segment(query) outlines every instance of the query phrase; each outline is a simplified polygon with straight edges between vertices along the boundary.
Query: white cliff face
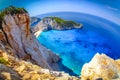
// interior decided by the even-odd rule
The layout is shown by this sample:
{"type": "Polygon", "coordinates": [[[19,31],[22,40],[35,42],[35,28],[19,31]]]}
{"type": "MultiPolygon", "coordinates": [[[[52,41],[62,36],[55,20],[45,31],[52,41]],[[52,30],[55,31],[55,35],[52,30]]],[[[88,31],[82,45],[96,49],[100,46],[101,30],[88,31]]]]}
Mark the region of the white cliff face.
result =
{"type": "Polygon", "coordinates": [[[56,21],[49,18],[41,20],[38,24],[31,28],[32,31],[37,38],[43,30],[44,31],[48,30],[49,26],[52,30],[52,28],[57,26],[57,25],[56,21]]]}
{"type": "Polygon", "coordinates": [[[83,66],[81,74],[82,80],[98,80],[96,79],[101,80],[120,80],[120,60],[113,60],[113,59],[109,57],[104,54],[101,54],[101,56],[98,52],[89,63],[84,64],[84,66],[83,66]]]}
{"type": "Polygon", "coordinates": [[[59,58],[58,56],[52,53],[47,49],[41,45],[39,44],[34,35],[31,34],[30,29],[30,21],[29,16],[26,12],[26,14],[18,14],[11,16],[10,14],[5,16],[4,19],[4,21],[2,25],[3,29],[4,34],[5,32],[6,38],[7,40],[10,45],[15,51],[16,55],[20,58],[27,60],[28,60],[37,64],[41,66],[42,67],[50,69],[53,69],[48,65],[50,64],[54,61],[52,60],[56,60],[57,63],[58,59],[54,58],[55,57],[59,58]]]}
{"type": "Polygon", "coordinates": [[[38,25],[37,23],[33,28],[32,26],[31,30],[34,34],[37,38],[38,37],[42,31],[55,30],[69,30],[75,28],[82,28],[82,24],[77,24],[79,25],[72,24],[74,23],[69,24],[65,23],[67,24],[63,23],[57,23],[56,20],[48,17],[43,19],[39,22],[38,21],[38,25]],[[64,26],[63,27],[63,25],[64,25],[64,26]]]}

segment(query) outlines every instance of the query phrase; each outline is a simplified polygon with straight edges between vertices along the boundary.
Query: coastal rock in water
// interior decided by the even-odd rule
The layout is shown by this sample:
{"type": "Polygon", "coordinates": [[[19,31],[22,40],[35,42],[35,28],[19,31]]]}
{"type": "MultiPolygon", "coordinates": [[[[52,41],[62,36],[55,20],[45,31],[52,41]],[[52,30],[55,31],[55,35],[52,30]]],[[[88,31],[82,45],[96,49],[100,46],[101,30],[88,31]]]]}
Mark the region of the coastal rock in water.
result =
{"type": "MultiPolygon", "coordinates": [[[[83,27],[82,24],[77,23],[73,21],[67,21],[57,17],[47,17],[43,18],[40,22],[39,20],[38,24],[34,25],[35,26],[31,28],[31,30],[34,34],[37,38],[38,37],[42,31],[55,30],[68,30],[76,28],[82,28],[83,27]]],[[[33,22],[33,18],[32,21],[33,22]]],[[[35,23],[31,23],[33,24],[35,23]]]]}
{"type": "Polygon", "coordinates": [[[120,60],[118,59],[119,60],[114,60],[111,58],[105,55],[106,54],[101,54],[97,53],[89,63],[84,64],[84,65],[82,69],[81,74],[82,80],[120,80],[120,60]]]}

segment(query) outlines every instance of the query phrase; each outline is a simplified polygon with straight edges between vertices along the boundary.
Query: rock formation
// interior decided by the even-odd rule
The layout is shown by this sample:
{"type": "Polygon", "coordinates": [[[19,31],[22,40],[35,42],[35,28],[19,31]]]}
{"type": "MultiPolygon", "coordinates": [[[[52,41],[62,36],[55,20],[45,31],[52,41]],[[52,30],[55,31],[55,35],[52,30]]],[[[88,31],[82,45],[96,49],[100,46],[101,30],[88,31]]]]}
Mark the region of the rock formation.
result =
{"type": "Polygon", "coordinates": [[[101,54],[97,53],[89,63],[84,64],[84,66],[83,66],[81,74],[82,80],[120,80],[120,60],[119,59],[117,60],[113,60],[113,59],[109,57],[104,54],[101,54]]]}
{"type": "MultiPolygon", "coordinates": [[[[27,61],[29,61],[41,66],[41,67],[45,68],[52,69],[50,66],[51,63],[54,62],[53,64],[59,60],[59,57],[44,47],[40,44],[39,43],[36,39],[36,38],[32,33],[31,35],[30,28],[30,21],[29,14],[23,10],[22,11],[24,12],[20,13],[17,13],[18,9],[22,10],[20,8],[10,7],[10,8],[6,10],[8,10],[12,9],[11,12],[9,11],[9,13],[5,13],[7,14],[3,16],[2,25],[0,25],[1,27],[0,33],[1,41],[5,42],[3,43],[8,43],[9,46],[13,49],[15,54],[18,58],[23,59],[27,61]],[[14,12],[12,12],[13,11],[14,9],[14,12]],[[55,57],[57,58],[54,58],[55,57]]],[[[7,12],[5,9],[3,12],[7,12]]]]}
{"type": "MultiPolygon", "coordinates": [[[[77,28],[82,28],[83,27],[82,24],[79,24],[75,22],[71,21],[67,21],[57,17],[47,17],[43,18],[40,22],[39,20],[38,24],[34,25],[35,26],[31,28],[31,30],[34,34],[37,38],[38,37],[42,31],[55,30],[67,30],[77,28]]],[[[34,19],[37,20],[34,18],[32,18],[32,23],[34,19]]],[[[34,24],[33,22],[32,24],[34,24]]]]}
{"type": "Polygon", "coordinates": [[[11,49],[7,44],[6,47],[7,45],[7,49],[4,44],[0,41],[0,80],[78,80],[78,78],[71,76],[70,76],[67,74],[63,72],[59,72],[50,70],[48,69],[44,69],[37,65],[35,65],[29,62],[22,60],[19,59],[13,55],[11,54],[14,54],[14,51],[12,51],[12,47],[11,49]],[[10,49],[11,53],[9,51],[10,49]]]}

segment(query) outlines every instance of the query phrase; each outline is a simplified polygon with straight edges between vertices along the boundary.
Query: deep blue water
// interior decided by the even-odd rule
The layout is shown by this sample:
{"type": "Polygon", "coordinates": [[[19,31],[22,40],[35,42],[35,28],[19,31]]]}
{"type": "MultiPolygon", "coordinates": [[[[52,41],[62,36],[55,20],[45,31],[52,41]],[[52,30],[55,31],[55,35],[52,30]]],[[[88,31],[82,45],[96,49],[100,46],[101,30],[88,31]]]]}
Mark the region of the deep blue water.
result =
{"type": "Polygon", "coordinates": [[[116,59],[120,58],[120,53],[119,55],[120,47],[119,42],[120,38],[119,33],[120,35],[120,26],[113,23],[109,21],[96,16],[86,14],[78,13],[62,12],[64,13],[53,13],[37,16],[41,18],[47,16],[57,16],[63,18],[67,20],[73,20],[77,22],[81,23],[84,25],[82,29],[78,29],[68,30],[63,31],[51,30],[46,32],[42,32],[38,39],[40,42],[42,44],[47,47],[47,48],[52,50],[54,53],[59,54],[62,60],[62,64],[73,71],[75,74],[80,75],[80,72],[82,67],[84,63],[89,62],[92,58],[97,52],[101,53],[105,53],[106,54],[114,59],[116,59]]]}

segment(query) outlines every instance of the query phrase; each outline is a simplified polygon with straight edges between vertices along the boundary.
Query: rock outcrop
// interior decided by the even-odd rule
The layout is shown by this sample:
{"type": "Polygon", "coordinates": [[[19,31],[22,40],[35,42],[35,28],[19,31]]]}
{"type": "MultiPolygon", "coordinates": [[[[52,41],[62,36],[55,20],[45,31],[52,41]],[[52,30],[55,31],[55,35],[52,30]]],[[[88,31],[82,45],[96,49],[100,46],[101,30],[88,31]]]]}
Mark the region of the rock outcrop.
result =
{"type": "Polygon", "coordinates": [[[81,74],[82,80],[120,80],[120,60],[119,59],[117,60],[113,60],[113,59],[109,57],[104,54],[101,54],[97,53],[89,63],[84,64],[84,66],[83,66],[81,74]]]}
{"type": "Polygon", "coordinates": [[[8,44],[13,50],[15,54],[18,58],[23,59],[27,61],[33,62],[33,63],[38,65],[44,68],[53,69],[50,66],[50,64],[55,64],[59,59],[59,57],[53,53],[51,53],[48,49],[44,47],[37,41],[36,37],[32,34],[31,35],[30,28],[30,21],[29,14],[23,10],[22,10],[22,13],[17,13],[18,11],[21,12],[21,11],[18,10],[21,10],[20,8],[11,7],[8,9],[7,8],[4,12],[9,12],[8,13],[4,13],[5,15],[3,16],[1,28],[0,33],[0,38],[1,36],[0,40],[4,42],[4,43],[8,43],[8,44]],[[8,11],[5,11],[7,10],[8,10],[8,11]],[[11,10],[10,12],[9,10],[11,10]],[[55,56],[56,58],[54,58],[55,56]],[[56,59],[57,57],[58,59],[56,59]]]}
{"type": "Polygon", "coordinates": [[[78,78],[71,76],[70,76],[67,74],[63,72],[61,72],[53,71],[48,69],[44,69],[37,65],[35,65],[29,62],[22,60],[19,59],[9,53],[8,50],[13,50],[11,49],[5,48],[5,46],[0,40],[0,80],[78,80],[78,78]]]}
{"type": "MultiPolygon", "coordinates": [[[[46,17],[44,18],[40,21],[38,21],[38,24],[34,25],[35,26],[31,28],[31,30],[34,34],[37,38],[38,37],[42,31],[55,30],[68,30],[76,28],[82,28],[83,27],[82,24],[77,23],[72,21],[67,21],[57,17],[46,17]]],[[[32,21],[33,22],[33,18],[32,21]]],[[[35,23],[31,23],[33,24],[35,23]]]]}

